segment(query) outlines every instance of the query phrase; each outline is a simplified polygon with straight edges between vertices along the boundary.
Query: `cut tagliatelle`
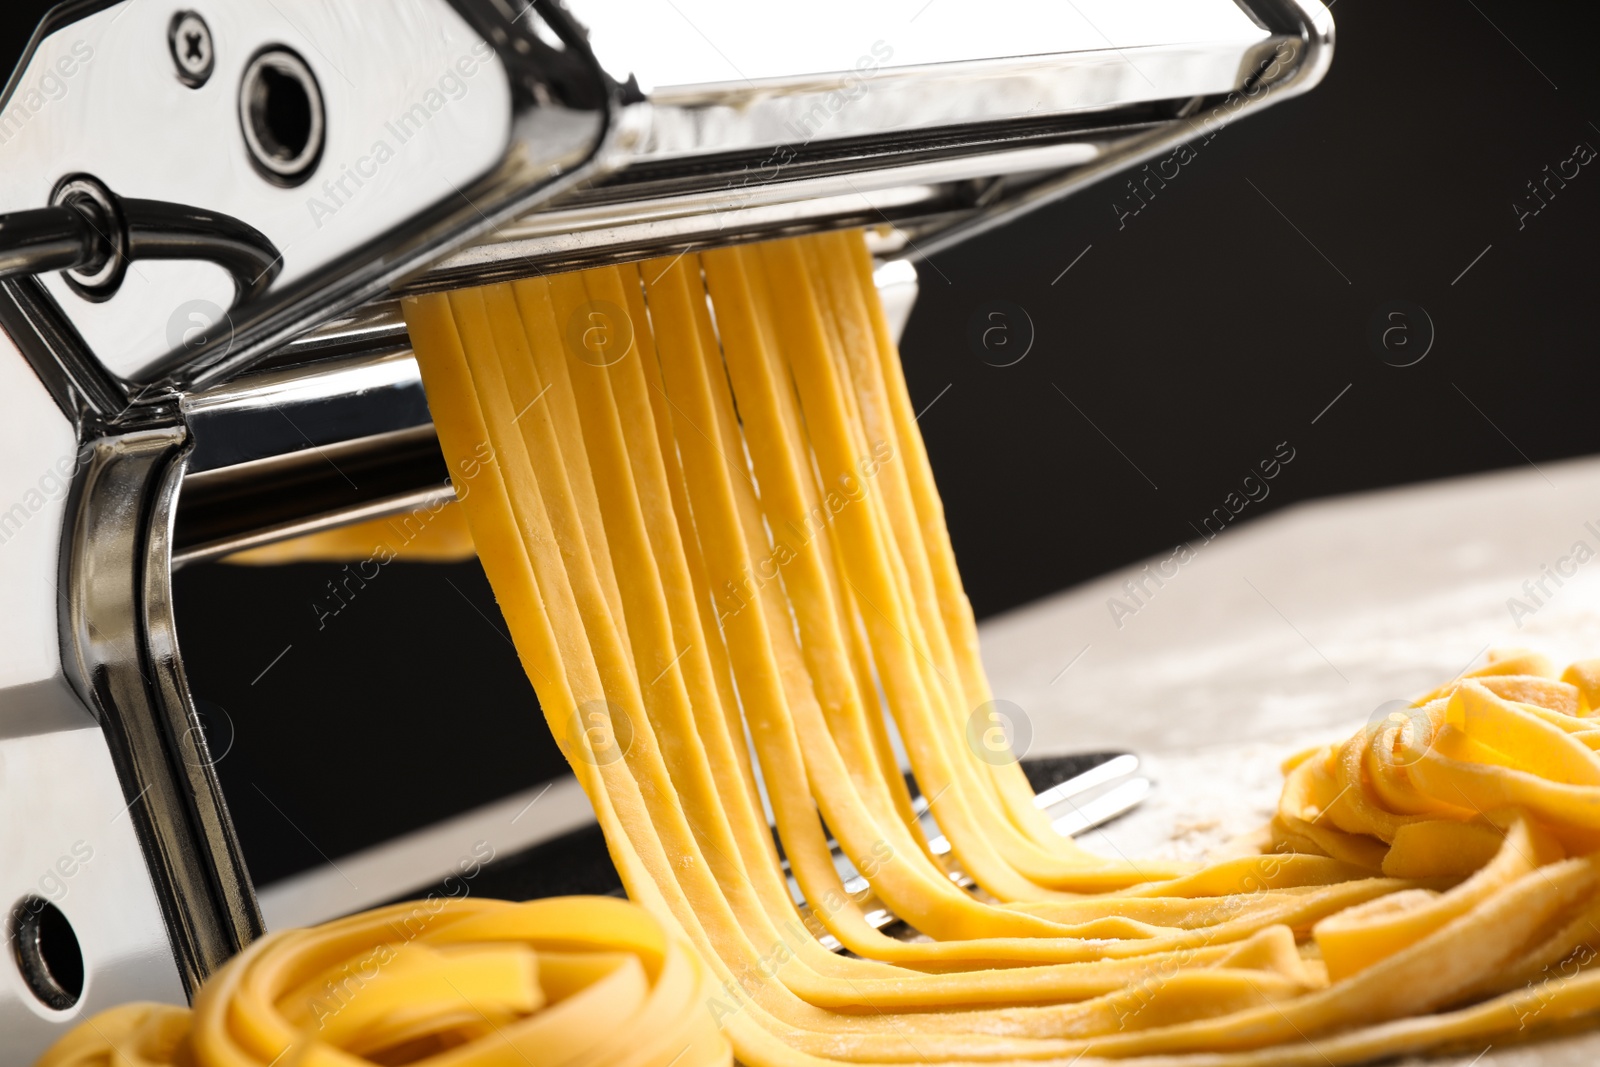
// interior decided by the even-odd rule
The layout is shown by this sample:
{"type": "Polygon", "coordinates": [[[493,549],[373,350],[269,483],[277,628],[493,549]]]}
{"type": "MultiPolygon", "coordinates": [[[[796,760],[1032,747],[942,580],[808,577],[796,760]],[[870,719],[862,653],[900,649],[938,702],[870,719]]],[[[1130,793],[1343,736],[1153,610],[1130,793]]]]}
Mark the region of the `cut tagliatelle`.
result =
{"type": "Polygon", "coordinates": [[[731,1058],[727,1042],[700,1008],[709,988],[704,967],[678,936],[635,905],[611,898],[574,897],[524,903],[437,898],[381,908],[315,928],[270,934],[247,949],[206,982],[191,1009],[139,1003],[103,1012],[62,1039],[38,1063],[38,1067],[288,1067],[352,1067],[363,1064],[427,1063],[439,1067],[501,1067],[512,1064],[558,1067],[726,1067],[731,1058]]]}
{"type": "MultiPolygon", "coordinates": [[[[711,982],[682,1014],[726,1033],[739,1060],[757,1067],[808,1067],[844,1063],[1175,1062],[1212,1065],[1335,1064],[1514,1035],[1600,1011],[1600,977],[1586,969],[1600,945],[1600,662],[1574,665],[1560,679],[1539,656],[1503,655],[1349,740],[1293,759],[1265,852],[1201,866],[1100,857],[1053,832],[1014,760],[996,752],[992,702],[935,486],[860,235],[836,233],[411,299],[404,308],[440,438],[476,547],[548,720],[592,802],[629,895],[692,945],[711,982]],[[919,826],[892,741],[896,733],[951,850],[934,854],[919,826]],[[828,851],[831,833],[869,888],[851,896],[828,851]],[[866,920],[886,907],[923,936],[893,939],[866,920]],[[759,781],[805,904],[796,904],[778,860],[759,781]]],[[[213,1006],[238,995],[218,980],[200,998],[213,1006]]]]}
{"type": "Polygon", "coordinates": [[[837,1062],[978,1062],[1184,1055],[1219,1064],[1347,1062],[1556,1022],[1600,1008],[1600,981],[1581,969],[1594,953],[1600,792],[1591,668],[1579,665],[1562,682],[1536,657],[1501,658],[1399,717],[1292,765],[1269,853],[1198,868],[1099,857],[1054,833],[1038,811],[1018,766],[987,749],[990,696],[928,462],[860,235],[836,233],[408,300],[405,311],[439,433],[485,567],[546,714],[594,805],[629,893],[691,939],[720,984],[701,1007],[729,1033],[740,1060],[765,1067],[837,1062]],[[896,762],[886,711],[952,850],[935,856],[919,830],[896,762]],[[794,903],[779,866],[756,785],[758,771],[806,906],[794,903]],[[849,896],[826,847],[830,831],[871,889],[849,896]],[[913,942],[887,937],[865,920],[885,906],[925,936],[913,942]],[[951,880],[957,866],[977,883],[970,893],[951,880]],[[824,933],[851,951],[827,952],[824,933]]]}

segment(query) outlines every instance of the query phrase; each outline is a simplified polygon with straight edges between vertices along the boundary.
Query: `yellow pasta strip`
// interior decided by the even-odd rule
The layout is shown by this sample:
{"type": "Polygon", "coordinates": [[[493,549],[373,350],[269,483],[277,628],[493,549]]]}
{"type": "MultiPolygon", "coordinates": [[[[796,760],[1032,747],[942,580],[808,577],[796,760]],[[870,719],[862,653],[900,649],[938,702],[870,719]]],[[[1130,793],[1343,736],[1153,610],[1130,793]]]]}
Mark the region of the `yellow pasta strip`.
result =
{"type": "MultiPolygon", "coordinates": [[[[820,281],[819,302],[825,309],[852,388],[864,441],[869,447],[887,441],[898,458],[886,462],[875,488],[894,535],[889,544],[900,560],[896,568],[915,603],[914,623],[921,623],[930,663],[944,691],[952,725],[961,732],[991,697],[980,673],[958,665],[936,585],[932,555],[924,539],[911,488],[916,460],[904,443],[903,412],[895,411],[880,358],[879,343],[851,259],[849,238],[841,233],[817,238],[810,261],[814,276],[820,281]]],[[[1047,821],[1032,803],[1032,794],[1015,760],[990,759],[981,768],[995,790],[1004,814],[1035,843],[1063,850],[1068,841],[1051,830],[1047,821]]]]}
{"type": "MultiPolygon", "coordinates": [[[[775,409],[774,414],[787,442],[803,510],[796,529],[794,516],[783,514],[782,499],[764,493],[760,502],[779,519],[772,538],[775,560],[785,548],[821,541],[816,554],[826,578],[827,593],[839,610],[838,628],[843,629],[858,702],[875,704],[878,687],[864,633],[856,622],[860,608],[852,588],[841,577],[844,568],[837,539],[815,535],[830,524],[836,506],[845,506],[850,497],[829,496],[812,477],[799,402],[776,339],[771,310],[772,303],[760,257],[738,248],[706,254],[708,289],[714,276],[727,291],[713,299],[731,331],[740,329],[745,314],[752,316],[748,337],[728,344],[729,374],[735,373],[733,362],[754,345],[765,355],[765,373],[752,366],[745,373],[755,373],[758,390],[764,382],[775,409]]],[[[879,768],[900,819],[909,826],[918,822],[883,714],[865,714],[879,768]]],[[[893,455],[893,444],[875,445],[860,474],[865,479],[893,455]]],[[[745,420],[747,436],[771,431],[762,417],[745,420]]],[[[943,863],[928,849],[925,837],[916,836],[919,847],[936,866],[943,863]]],[[[741,403],[762,403],[763,396],[743,397],[741,403]]],[[[752,441],[753,456],[770,455],[752,441]]],[[[783,565],[786,589],[788,564],[783,565]]]]}

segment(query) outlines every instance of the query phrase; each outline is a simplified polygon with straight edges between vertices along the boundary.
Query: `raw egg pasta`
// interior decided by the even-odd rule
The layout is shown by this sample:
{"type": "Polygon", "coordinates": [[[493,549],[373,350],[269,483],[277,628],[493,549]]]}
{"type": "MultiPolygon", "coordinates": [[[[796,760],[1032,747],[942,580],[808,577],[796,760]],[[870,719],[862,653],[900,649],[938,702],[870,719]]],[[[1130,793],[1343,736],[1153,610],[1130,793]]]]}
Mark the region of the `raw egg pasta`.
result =
{"type": "Polygon", "coordinates": [[[707,976],[696,954],[643,909],[614,898],[572,897],[516,904],[500,901],[436,898],[377,909],[314,928],[272,933],[253,944],[205,982],[191,1009],[136,1003],[101,1013],[66,1036],[38,1062],[38,1067],[354,1067],[367,1064],[428,1064],[437,1067],[600,1067],[726,1067],[732,1061],[727,1042],[698,1006],[708,992],[707,976]]]}
{"type": "Polygon", "coordinates": [[[1600,984],[1589,976],[1600,785],[1584,665],[1562,681],[1536,656],[1503,657],[1419,704],[1415,713],[1293,763],[1267,853],[1201,868],[1096,856],[1050,829],[1015,762],[979,759],[965,739],[969,717],[991,699],[928,462],[860,235],[834,233],[412,299],[405,308],[442,441],[462,489],[476,544],[552,727],[592,799],[629,894],[686,933],[719,981],[704,1007],[730,1035],[739,1059],[762,1067],[830,1062],[978,1062],[1184,1055],[1218,1063],[1346,1062],[1558,1022],[1600,1005],[1600,984]],[[936,856],[918,827],[883,716],[890,716],[951,851],[936,856]],[[793,900],[778,864],[755,782],[757,771],[805,904],[793,900]],[[830,831],[870,888],[851,897],[828,853],[830,831]],[[865,920],[882,906],[923,936],[891,939],[865,920]],[[827,952],[824,933],[850,951],[827,952]]]}

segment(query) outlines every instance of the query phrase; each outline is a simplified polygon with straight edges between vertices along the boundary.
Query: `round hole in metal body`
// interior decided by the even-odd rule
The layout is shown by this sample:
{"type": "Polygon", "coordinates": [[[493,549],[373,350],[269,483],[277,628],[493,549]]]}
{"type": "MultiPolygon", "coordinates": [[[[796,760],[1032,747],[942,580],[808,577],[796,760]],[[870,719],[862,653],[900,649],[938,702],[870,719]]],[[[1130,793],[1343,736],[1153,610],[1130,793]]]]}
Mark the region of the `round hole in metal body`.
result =
{"type": "Polygon", "coordinates": [[[277,46],[258,52],[245,69],[240,85],[239,110],[243,134],[254,166],[271,182],[288,186],[299,185],[315,170],[325,143],[325,115],[322,93],[313,72],[300,56],[286,48],[277,46]]]}
{"type": "Polygon", "coordinates": [[[83,991],[85,978],[84,960],[76,934],[69,920],[55,905],[37,896],[27,896],[12,908],[10,931],[14,957],[28,987],[39,1000],[52,1009],[65,1010],[76,1004],[83,991]]]}

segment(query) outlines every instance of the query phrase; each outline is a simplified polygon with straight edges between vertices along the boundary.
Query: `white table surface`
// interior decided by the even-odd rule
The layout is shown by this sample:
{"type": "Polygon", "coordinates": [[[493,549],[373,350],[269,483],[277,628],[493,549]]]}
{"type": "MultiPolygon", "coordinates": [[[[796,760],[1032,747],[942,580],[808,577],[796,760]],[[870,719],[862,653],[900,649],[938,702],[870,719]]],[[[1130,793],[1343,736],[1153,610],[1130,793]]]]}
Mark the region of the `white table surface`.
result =
{"type": "MultiPolygon", "coordinates": [[[[987,621],[980,629],[983,653],[997,697],[1019,704],[1032,722],[1032,753],[1122,748],[1139,753],[1158,786],[1141,808],[1082,841],[1108,854],[1201,858],[1210,849],[1264,824],[1276,803],[1281,759],[1306,745],[1350,735],[1385,701],[1414,696],[1457,674],[1491,647],[1527,647],[1547,653],[1558,664],[1600,654],[1600,533],[1600,484],[1600,459],[1585,459],[1314,502],[1240,524],[1200,547],[1196,556],[1118,627],[1106,603],[1140,568],[1132,567],[987,621]],[[1525,598],[1522,585],[1571,551],[1578,540],[1597,553],[1531,615],[1514,621],[1507,598],[1525,598]]],[[[1477,1062],[1486,1066],[1600,1064],[1600,1030],[1593,1034],[1491,1049],[1477,1062]]],[[[1469,1065],[1477,1052],[1430,1062],[1469,1065]]],[[[1061,551],[1071,551],[1071,531],[1063,531],[1061,551]]]]}

